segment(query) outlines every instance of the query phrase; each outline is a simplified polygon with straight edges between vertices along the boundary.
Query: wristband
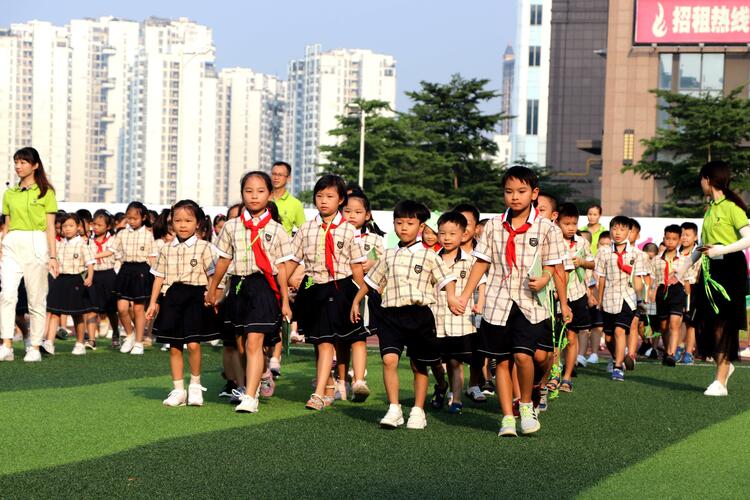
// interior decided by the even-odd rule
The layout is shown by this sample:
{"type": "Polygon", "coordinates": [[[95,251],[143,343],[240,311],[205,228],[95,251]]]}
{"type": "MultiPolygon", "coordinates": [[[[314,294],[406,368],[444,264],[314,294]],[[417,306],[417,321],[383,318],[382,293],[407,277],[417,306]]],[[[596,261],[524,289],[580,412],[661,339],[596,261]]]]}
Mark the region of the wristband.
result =
{"type": "Polygon", "coordinates": [[[57,260],[55,256],[52,256],[48,258],[51,260],[57,260]]]}

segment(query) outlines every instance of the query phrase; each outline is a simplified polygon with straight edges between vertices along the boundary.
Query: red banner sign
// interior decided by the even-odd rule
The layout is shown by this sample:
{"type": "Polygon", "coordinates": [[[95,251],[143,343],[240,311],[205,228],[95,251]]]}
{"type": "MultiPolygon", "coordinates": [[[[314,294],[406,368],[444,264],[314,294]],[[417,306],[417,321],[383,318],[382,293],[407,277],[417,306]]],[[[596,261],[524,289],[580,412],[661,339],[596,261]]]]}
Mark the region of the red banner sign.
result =
{"type": "Polygon", "coordinates": [[[750,43],[750,0],[635,0],[635,23],[634,44],[678,44],[693,45],[702,43],[727,45],[744,44],[750,43]]]}

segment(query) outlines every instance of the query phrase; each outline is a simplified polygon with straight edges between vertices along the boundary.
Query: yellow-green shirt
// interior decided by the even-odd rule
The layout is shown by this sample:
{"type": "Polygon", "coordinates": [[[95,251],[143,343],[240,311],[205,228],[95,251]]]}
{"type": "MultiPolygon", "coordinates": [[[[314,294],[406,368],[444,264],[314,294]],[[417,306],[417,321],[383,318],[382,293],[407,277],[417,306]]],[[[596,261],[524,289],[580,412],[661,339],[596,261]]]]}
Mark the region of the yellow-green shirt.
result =
{"type": "Polygon", "coordinates": [[[26,189],[17,185],[9,188],[4,192],[2,213],[10,218],[10,224],[7,231],[19,230],[24,231],[47,231],[47,214],[56,213],[58,209],[55,193],[52,189],[48,189],[44,196],[39,199],[40,189],[34,184],[26,189]]]}
{"type": "Polygon", "coordinates": [[[593,233],[587,225],[583,226],[578,230],[583,231],[587,231],[591,233],[592,240],[591,243],[591,251],[594,256],[596,256],[598,249],[598,241],[602,233],[606,231],[606,229],[601,223],[599,229],[599,230],[593,233]]]}
{"type": "Polygon", "coordinates": [[[739,230],[749,225],[747,214],[739,206],[723,197],[719,199],[711,201],[708,209],[704,217],[701,237],[703,245],[716,245],[714,244],[727,245],[733,243],[741,239],[739,230]]]}
{"type": "Polygon", "coordinates": [[[291,235],[294,227],[300,229],[305,222],[305,216],[302,203],[287,191],[286,191],[282,197],[274,201],[278,209],[282,224],[286,232],[291,235]]]}

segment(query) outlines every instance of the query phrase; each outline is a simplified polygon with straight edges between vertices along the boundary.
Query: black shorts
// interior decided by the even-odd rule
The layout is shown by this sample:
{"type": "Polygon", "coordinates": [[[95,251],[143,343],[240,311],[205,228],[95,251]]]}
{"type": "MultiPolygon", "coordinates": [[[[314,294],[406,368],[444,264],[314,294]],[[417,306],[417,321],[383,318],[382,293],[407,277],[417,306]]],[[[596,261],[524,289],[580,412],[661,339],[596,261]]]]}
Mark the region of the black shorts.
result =
{"type": "Polygon", "coordinates": [[[399,358],[406,346],[407,356],[413,361],[426,364],[434,363],[441,360],[434,317],[432,312],[428,306],[413,305],[400,307],[375,307],[371,307],[372,320],[376,321],[381,356],[392,353],[397,354],[399,358]]]}
{"type": "Polygon", "coordinates": [[[602,328],[604,325],[602,311],[596,306],[592,306],[594,307],[589,307],[589,315],[591,322],[591,328],[602,328]]]}
{"type": "Polygon", "coordinates": [[[623,301],[622,308],[619,313],[607,313],[606,311],[602,313],[604,321],[604,333],[608,335],[613,335],[616,327],[620,327],[624,329],[626,334],[629,334],[632,323],[635,317],[635,313],[625,301],[623,301]]]}
{"type": "Polygon", "coordinates": [[[477,351],[489,359],[504,360],[509,359],[514,353],[521,353],[533,356],[534,352],[539,346],[539,339],[551,338],[551,323],[548,319],[533,325],[524,315],[514,302],[505,325],[496,325],[488,323],[483,318],[479,331],[479,343],[477,351]]]}
{"type": "Polygon", "coordinates": [[[572,322],[568,326],[568,330],[577,333],[592,328],[592,321],[589,312],[588,301],[588,297],[585,295],[574,301],[569,301],[569,305],[573,316],[572,322]]]}
{"type": "Polygon", "coordinates": [[[454,360],[471,364],[475,362],[475,355],[478,336],[475,332],[471,334],[455,337],[444,337],[438,338],[438,345],[443,362],[454,360]]]}
{"type": "Polygon", "coordinates": [[[663,320],[673,316],[677,316],[682,317],[687,304],[687,296],[683,284],[677,284],[666,286],[666,292],[663,284],[657,288],[656,297],[657,314],[659,318],[663,320]]]}

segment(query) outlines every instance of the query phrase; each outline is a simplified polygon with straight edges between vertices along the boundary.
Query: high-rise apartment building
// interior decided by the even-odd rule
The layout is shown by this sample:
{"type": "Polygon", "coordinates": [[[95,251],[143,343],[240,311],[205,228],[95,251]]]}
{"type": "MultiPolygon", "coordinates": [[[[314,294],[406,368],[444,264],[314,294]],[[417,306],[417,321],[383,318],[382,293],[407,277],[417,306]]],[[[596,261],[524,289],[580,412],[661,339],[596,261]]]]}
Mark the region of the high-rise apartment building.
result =
{"type": "Polygon", "coordinates": [[[217,204],[225,205],[241,199],[239,181],[245,172],[253,170],[261,170],[269,172],[274,161],[282,160],[284,153],[284,126],[286,91],[286,82],[274,76],[255,72],[246,68],[225,68],[219,73],[217,98],[218,121],[217,134],[217,179],[215,199],[217,204]]]}
{"type": "Polygon", "coordinates": [[[525,160],[543,166],[547,165],[546,152],[549,85],[551,0],[517,0],[517,19],[515,49],[515,62],[512,97],[512,115],[515,115],[511,136],[513,161],[525,160]]]}
{"type": "Polygon", "coordinates": [[[349,106],[355,99],[378,100],[386,101],[395,110],[396,90],[396,60],[391,56],[360,49],[339,49],[323,52],[319,44],[306,47],[305,58],[291,61],[288,68],[288,92],[286,122],[287,147],[285,157],[293,165],[293,188],[295,192],[312,188],[325,161],[320,152],[320,146],[335,144],[336,138],[329,135],[329,131],[338,127],[338,118],[352,111],[349,106]]]}

